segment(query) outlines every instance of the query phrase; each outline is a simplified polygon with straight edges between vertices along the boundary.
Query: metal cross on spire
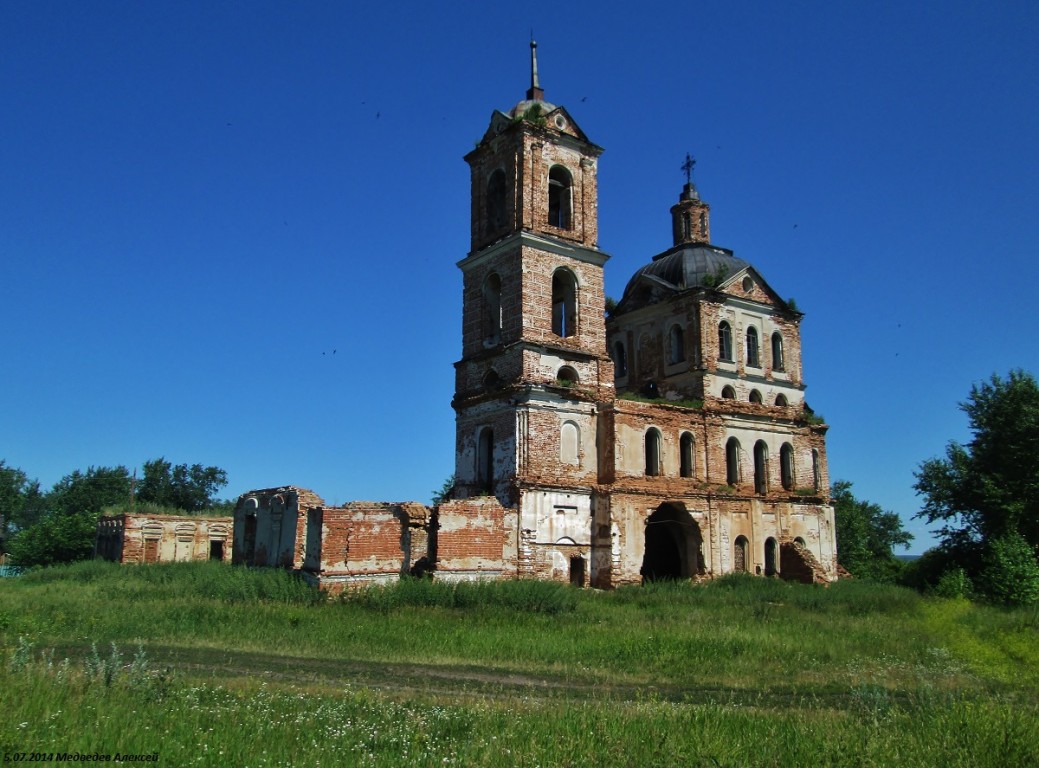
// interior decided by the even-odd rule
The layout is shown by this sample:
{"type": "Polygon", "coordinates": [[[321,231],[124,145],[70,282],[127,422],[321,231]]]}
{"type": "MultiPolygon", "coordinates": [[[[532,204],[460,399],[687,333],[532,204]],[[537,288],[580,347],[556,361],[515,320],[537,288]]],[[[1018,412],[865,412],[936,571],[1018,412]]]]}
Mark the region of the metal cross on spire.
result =
{"type": "Polygon", "coordinates": [[[681,169],[685,172],[687,179],[687,184],[691,184],[692,171],[697,161],[687,152],[685,158],[685,162],[681,165],[681,169]]]}

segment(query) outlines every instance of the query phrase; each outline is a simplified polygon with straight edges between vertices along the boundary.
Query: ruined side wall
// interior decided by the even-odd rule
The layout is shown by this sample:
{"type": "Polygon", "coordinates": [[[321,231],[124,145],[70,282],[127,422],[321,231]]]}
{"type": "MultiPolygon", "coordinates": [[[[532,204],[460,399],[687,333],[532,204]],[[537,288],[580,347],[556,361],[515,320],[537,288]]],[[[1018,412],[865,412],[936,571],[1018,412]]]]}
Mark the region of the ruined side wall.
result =
{"type": "Polygon", "coordinates": [[[434,527],[437,563],[435,578],[447,580],[465,580],[495,578],[515,578],[517,574],[517,516],[515,510],[503,508],[492,496],[448,501],[438,506],[434,527]]]}
{"type": "MultiPolygon", "coordinates": [[[[426,528],[429,512],[427,508],[417,503],[354,502],[340,507],[323,507],[318,515],[309,515],[309,525],[320,525],[320,566],[318,581],[321,587],[333,591],[362,584],[393,581],[411,572],[419,560],[427,556],[427,535],[426,528]]],[[[312,531],[303,538],[313,539],[312,531]]]]}
{"type": "Polygon", "coordinates": [[[97,553],[107,559],[125,563],[167,562],[199,560],[207,560],[216,554],[220,560],[231,561],[230,537],[233,521],[231,517],[211,518],[140,514],[125,514],[102,517],[98,524],[97,553]]]}

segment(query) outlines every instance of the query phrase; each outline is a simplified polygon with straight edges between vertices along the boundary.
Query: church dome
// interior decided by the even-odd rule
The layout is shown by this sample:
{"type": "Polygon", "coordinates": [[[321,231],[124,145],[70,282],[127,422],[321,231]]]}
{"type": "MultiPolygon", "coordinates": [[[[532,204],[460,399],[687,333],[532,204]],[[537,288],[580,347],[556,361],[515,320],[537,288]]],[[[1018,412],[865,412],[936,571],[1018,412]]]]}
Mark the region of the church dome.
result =
{"type": "Polygon", "coordinates": [[[714,287],[749,266],[747,262],[733,255],[732,251],[709,245],[682,245],[655,257],[652,262],[636,271],[625,288],[624,295],[626,299],[643,277],[652,277],[664,282],[679,290],[701,287],[714,287]]]}

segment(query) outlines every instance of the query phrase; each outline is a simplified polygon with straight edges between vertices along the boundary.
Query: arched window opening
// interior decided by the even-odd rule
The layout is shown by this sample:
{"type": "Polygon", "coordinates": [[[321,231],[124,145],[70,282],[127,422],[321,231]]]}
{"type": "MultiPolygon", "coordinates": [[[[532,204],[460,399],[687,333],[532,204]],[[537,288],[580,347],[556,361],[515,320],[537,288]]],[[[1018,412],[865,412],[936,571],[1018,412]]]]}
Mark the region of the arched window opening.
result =
{"type": "Polygon", "coordinates": [[[774,371],[785,372],[785,366],[782,335],[778,332],[774,332],[771,337],[772,366],[774,371]]]}
{"type": "Polygon", "coordinates": [[[802,547],[806,547],[806,543],[804,539],[801,537],[795,537],[794,542],[800,546],[802,547]]]}
{"type": "Polygon", "coordinates": [[[548,213],[549,225],[563,229],[572,229],[572,176],[566,168],[557,165],[552,167],[549,174],[549,208],[548,213]]]}
{"type": "Polygon", "coordinates": [[[568,421],[563,423],[560,433],[560,461],[564,464],[575,465],[579,464],[580,444],[580,430],[574,422],[568,421]]]}
{"type": "Polygon", "coordinates": [[[613,348],[614,352],[615,378],[621,378],[627,376],[628,371],[627,369],[626,350],[623,342],[616,341],[613,348]]]}
{"type": "Polygon", "coordinates": [[[673,325],[670,330],[669,335],[669,364],[673,365],[681,362],[685,360],[684,335],[682,328],[678,325],[673,325]]]}
{"type": "Polygon", "coordinates": [[[651,428],[646,432],[645,439],[645,476],[657,476],[661,474],[661,433],[655,428],[651,428]]]}
{"type": "Polygon", "coordinates": [[[749,396],[749,402],[757,404],[762,404],[762,395],[758,390],[754,389],[751,392],[749,396]]]}
{"type": "Polygon", "coordinates": [[[488,234],[498,231],[506,226],[506,178],[503,169],[497,169],[492,174],[488,182],[486,197],[486,217],[488,234]]]}
{"type": "Polygon", "coordinates": [[[692,238],[692,223],[690,214],[687,212],[682,215],[682,236],[684,240],[688,240],[692,238]]]}
{"type": "Polygon", "coordinates": [[[751,367],[760,367],[759,349],[758,342],[758,331],[752,326],[747,328],[746,337],[746,364],[751,367]]]}
{"type": "Polygon", "coordinates": [[[571,387],[576,385],[579,381],[579,377],[577,372],[572,366],[562,366],[558,371],[556,376],[557,384],[564,387],[571,387]]]}
{"type": "Polygon", "coordinates": [[[722,390],[721,395],[723,399],[735,399],[736,396],[734,388],[731,386],[726,385],[722,390]]]}
{"type": "Polygon", "coordinates": [[[778,394],[775,400],[775,405],[778,406],[784,407],[788,405],[788,401],[787,397],[783,394],[778,394]]]}
{"type": "Polygon", "coordinates": [[[781,448],[780,452],[781,474],[781,479],[782,485],[785,490],[793,490],[795,483],[793,453],[793,446],[789,443],[784,443],[781,448]]]}
{"type": "Polygon", "coordinates": [[[575,276],[568,269],[556,269],[552,279],[552,331],[559,337],[570,337],[576,334],[577,317],[576,304],[577,285],[575,276]]]}
{"type": "Polygon", "coordinates": [[[767,493],[767,467],[768,465],[767,446],[764,442],[759,440],[755,443],[754,450],[754,489],[756,494],[763,494],[767,493]]]}
{"type": "Polygon", "coordinates": [[[503,384],[499,375],[495,370],[491,369],[486,374],[483,379],[483,385],[486,390],[493,391],[500,389],[503,384]]]}
{"type": "Polygon", "coordinates": [[[493,430],[489,427],[485,427],[479,432],[477,458],[477,483],[480,489],[488,493],[493,490],[494,470],[494,459],[493,455],[494,445],[494,439],[493,430]]]}
{"type": "Polygon", "coordinates": [[[683,432],[680,438],[680,476],[686,478],[690,478],[694,477],[694,442],[692,434],[688,432],[683,432]]]}
{"type": "Polygon", "coordinates": [[[778,545],[775,538],[769,537],[765,543],[765,576],[774,576],[778,574],[777,561],[778,545]]]}
{"type": "Polygon", "coordinates": [[[748,541],[746,537],[741,535],[737,537],[734,543],[734,554],[733,571],[739,573],[745,573],[749,571],[748,560],[748,541]]]}
{"type": "Polygon", "coordinates": [[[719,360],[729,362],[733,362],[732,346],[731,327],[727,321],[722,321],[719,325],[718,329],[719,337],[719,360]]]}
{"type": "Polygon", "coordinates": [[[705,212],[701,211],[699,215],[699,235],[705,239],[707,235],[707,217],[705,212]]]}
{"type": "Polygon", "coordinates": [[[821,472],[819,454],[818,449],[812,449],[813,489],[817,492],[819,492],[821,485],[821,472]]]}
{"type": "Polygon", "coordinates": [[[740,482],[740,464],[739,459],[740,449],[740,445],[738,441],[735,437],[730,437],[726,444],[726,481],[729,486],[737,486],[740,482]]]}
{"type": "Polygon", "coordinates": [[[491,273],[486,279],[483,286],[484,316],[483,320],[484,328],[484,345],[489,347],[499,344],[501,340],[502,317],[501,312],[501,279],[497,273],[491,273]]]}

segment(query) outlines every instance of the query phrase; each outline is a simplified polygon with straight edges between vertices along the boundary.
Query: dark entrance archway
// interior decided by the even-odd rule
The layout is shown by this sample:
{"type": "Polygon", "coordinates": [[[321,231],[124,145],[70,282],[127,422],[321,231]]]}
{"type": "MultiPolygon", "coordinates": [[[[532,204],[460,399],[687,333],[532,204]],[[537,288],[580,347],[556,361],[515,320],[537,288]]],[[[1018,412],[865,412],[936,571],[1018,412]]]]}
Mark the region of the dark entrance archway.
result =
{"type": "Polygon", "coordinates": [[[702,535],[698,525],[681,503],[664,503],[647,519],[645,539],[645,552],[641,572],[644,581],[687,579],[704,571],[702,552],[702,535]]]}

